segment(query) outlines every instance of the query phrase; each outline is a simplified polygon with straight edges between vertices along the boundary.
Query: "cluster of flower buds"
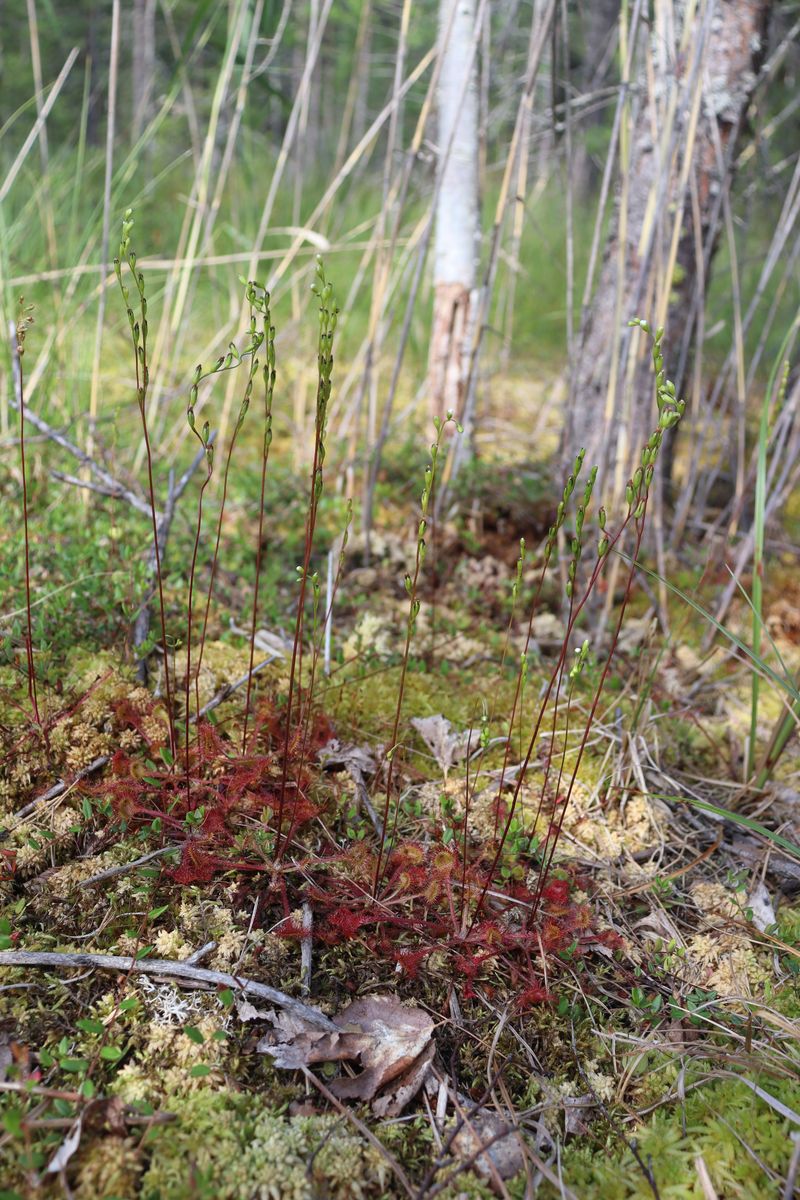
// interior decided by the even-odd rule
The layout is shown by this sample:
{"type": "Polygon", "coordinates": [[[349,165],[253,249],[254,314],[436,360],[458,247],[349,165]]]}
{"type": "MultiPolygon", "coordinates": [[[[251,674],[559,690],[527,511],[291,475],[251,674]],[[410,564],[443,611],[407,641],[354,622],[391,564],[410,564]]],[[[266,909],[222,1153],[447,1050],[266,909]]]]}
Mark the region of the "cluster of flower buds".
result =
{"type": "Polygon", "coordinates": [[[570,685],[574,685],[581,673],[587,661],[589,652],[589,638],[585,639],[580,647],[576,647],[574,653],[574,660],[569,672],[569,677],[570,685]]]}
{"type": "Polygon", "coordinates": [[[125,211],[122,223],[122,231],[118,254],[113,263],[115,273],[124,301],[138,368],[140,374],[137,389],[137,401],[143,410],[149,381],[149,374],[146,349],[148,332],[147,305],[144,276],[136,270],[137,262],[136,254],[131,248],[130,234],[134,224],[131,208],[125,211]],[[127,262],[136,285],[140,312],[137,318],[131,305],[129,289],[122,280],[122,261],[127,262]]]}
{"type": "Polygon", "coordinates": [[[586,511],[590,501],[597,475],[598,468],[595,464],[591,469],[588,479],[585,486],[582,501],[577,507],[575,525],[575,534],[571,542],[571,558],[568,570],[568,579],[566,587],[567,596],[571,598],[573,594],[578,567],[582,551],[582,537],[586,511]]]}
{"type": "Polygon", "coordinates": [[[626,503],[635,520],[643,519],[650,485],[652,481],[656,462],[665,432],[678,424],[685,410],[685,401],[677,398],[675,384],[666,378],[661,347],[665,329],[660,326],[654,331],[645,319],[637,319],[629,322],[629,326],[638,328],[652,338],[652,357],[655,374],[656,400],[658,411],[658,424],[642,450],[640,463],[626,486],[626,503]]]}
{"type": "Polygon", "coordinates": [[[334,333],[337,325],[339,310],[334,301],[332,284],[326,279],[322,257],[316,255],[315,281],[311,285],[312,291],[320,300],[318,351],[318,382],[316,418],[317,464],[314,485],[314,503],[318,502],[322,493],[323,479],[323,467],[326,451],[327,414],[332,385],[331,379],[334,360],[333,351],[334,333]]]}
{"type": "Polygon", "coordinates": [[[567,504],[572,495],[585,458],[585,449],[581,448],[576,457],[572,471],[569,475],[563,489],[562,497],[557,506],[555,522],[549,529],[544,552],[546,565],[551,555],[557,539],[558,533],[565,520],[567,504]]]}

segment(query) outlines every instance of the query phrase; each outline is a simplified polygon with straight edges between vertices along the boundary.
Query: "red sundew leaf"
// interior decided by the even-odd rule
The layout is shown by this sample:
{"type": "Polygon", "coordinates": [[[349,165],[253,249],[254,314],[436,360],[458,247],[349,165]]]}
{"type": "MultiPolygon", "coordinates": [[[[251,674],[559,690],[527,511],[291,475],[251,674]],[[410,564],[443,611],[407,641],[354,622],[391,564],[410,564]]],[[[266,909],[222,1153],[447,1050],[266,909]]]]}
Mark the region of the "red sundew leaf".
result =
{"type": "Polygon", "coordinates": [[[506,937],[506,932],[497,922],[489,921],[484,921],[475,926],[470,933],[469,942],[488,948],[499,948],[504,944],[506,937]]]}
{"type": "Polygon", "coordinates": [[[413,950],[409,949],[402,949],[394,954],[394,959],[409,978],[416,978],[419,972],[420,967],[425,960],[433,951],[434,947],[413,950]]]}
{"type": "Polygon", "coordinates": [[[129,777],[131,773],[131,761],[128,755],[122,750],[117,750],[113,755],[111,761],[111,770],[113,774],[118,777],[129,777]]]}
{"type": "Polygon", "coordinates": [[[177,883],[185,885],[196,883],[210,882],[218,868],[218,860],[213,856],[204,852],[193,843],[184,847],[180,864],[172,874],[173,878],[177,883]]]}
{"type": "Polygon", "coordinates": [[[202,825],[202,831],[203,835],[213,838],[215,836],[227,831],[227,815],[225,807],[221,805],[210,808],[207,808],[202,825]]]}
{"type": "Polygon", "coordinates": [[[570,885],[568,880],[558,880],[549,881],[542,890],[542,898],[548,901],[556,904],[563,905],[568,902],[570,889],[570,885]]]}
{"type": "Polygon", "coordinates": [[[247,791],[258,786],[269,773],[271,761],[267,756],[253,760],[247,760],[235,765],[232,773],[225,782],[225,794],[231,799],[238,799],[247,791]]]}
{"type": "Polygon", "coordinates": [[[197,727],[197,745],[200,758],[205,761],[226,756],[226,744],[219,735],[215,726],[207,721],[200,721],[197,727]]]}
{"type": "Polygon", "coordinates": [[[594,915],[588,905],[571,905],[569,910],[568,921],[569,928],[573,931],[580,932],[587,932],[593,928],[594,920],[594,915]]]}
{"type": "Polygon", "coordinates": [[[449,851],[443,849],[436,852],[431,859],[430,867],[431,871],[435,877],[440,879],[452,876],[456,870],[458,865],[456,856],[449,851]]]}
{"type": "Polygon", "coordinates": [[[619,934],[612,930],[602,930],[595,934],[593,940],[610,949],[616,951],[623,951],[626,947],[626,943],[624,938],[619,934]]]}
{"type": "Polygon", "coordinates": [[[563,948],[567,941],[567,933],[560,924],[549,918],[545,918],[539,930],[539,935],[543,949],[546,951],[555,951],[563,948]]]}
{"type": "Polygon", "coordinates": [[[340,934],[346,938],[353,938],[362,926],[375,922],[378,918],[374,915],[357,913],[350,909],[341,907],[334,910],[327,918],[328,923],[340,934]]]}
{"type": "Polygon", "coordinates": [[[400,845],[390,853],[388,864],[390,870],[398,868],[420,867],[424,864],[426,857],[426,850],[420,843],[409,842],[400,845]]]}
{"type": "Polygon", "coordinates": [[[427,904],[432,905],[436,903],[442,896],[446,894],[446,887],[442,882],[434,878],[430,881],[428,885],[424,890],[423,895],[427,904]]]}
{"type": "Polygon", "coordinates": [[[289,919],[282,922],[273,932],[276,936],[289,939],[302,939],[308,937],[308,931],[304,930],[301,922],[296,921],[294,917],[290,917],[289,919]]]}
{"type": "Polygon", "coordinates": [[[428,874],[425,868],[421,867],[409,867],[395,871],[390,876],[387,887],[388,891],[410,892],[420,890],[425,884],[428,878],[428,874]]]}
{"type": "Polygon", "coordinates": [[[532,1006],[550,1001],[552,997],[550,992],[543,985],[537,984],[531,984],[522,991],[517,997],[515,1003],[516,1007],[521,1010],[532,1006]]]}

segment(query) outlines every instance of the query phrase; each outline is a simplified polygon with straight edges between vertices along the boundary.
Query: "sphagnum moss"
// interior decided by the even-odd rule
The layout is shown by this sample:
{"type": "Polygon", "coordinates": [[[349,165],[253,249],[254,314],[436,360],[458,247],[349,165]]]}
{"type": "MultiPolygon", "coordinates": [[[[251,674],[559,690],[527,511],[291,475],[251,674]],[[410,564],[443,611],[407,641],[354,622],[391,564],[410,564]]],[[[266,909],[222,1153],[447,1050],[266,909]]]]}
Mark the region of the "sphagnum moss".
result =
{"type": "Polygon", "coordinates": [[[335,1116],[281,1116],[259,1097],[205,1090],[170,1102],[177,1119],[175,1127],[157,1131],[150,1144],[151,1160],[142,1180],[141,1200],[188,1200],[189,1196],[216,1197],[223,1200],[317,1200],[322,1194],[333,1200],[373,1200],[386,1196],[390,1179],[386,1158],[360,1138],[345,1121],[335,1116]]]}

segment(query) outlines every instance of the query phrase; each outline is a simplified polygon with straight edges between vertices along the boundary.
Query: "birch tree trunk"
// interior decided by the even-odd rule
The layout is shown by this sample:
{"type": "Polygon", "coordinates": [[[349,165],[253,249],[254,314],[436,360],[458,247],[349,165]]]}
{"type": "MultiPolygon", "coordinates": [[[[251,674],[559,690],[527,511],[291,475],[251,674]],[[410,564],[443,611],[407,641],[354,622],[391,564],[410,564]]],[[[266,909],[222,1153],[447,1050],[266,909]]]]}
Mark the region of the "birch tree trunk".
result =
{"type": "MultiPolygon", "coordinates": [[[[730,187],[735,144],[745,118],[763,48],[771,0],[712,0],[674,4],[656,0],[649,45],[638,82],[639,103],[628,101],[622,115],[620,180],[617,208],[593,300],[583,318],[580,342],[573,364],[569,407],[562,441],[563,461],[570,463],[578,447],[586,446],[588,463],[596,463],[618,496],[638,458],[641,444],[656,417],[647,339],[625,325],[630,318],[642,316],[667,329],[665,362],[674,369],[683,339],[694,332],[686,326],[698,277],[706,285],[719,227],[720,196],[730,187]]],[[[623,57],[630,31],[621,27],[620,48],[623,57]]]]}
{"type": "Polygon", "coordinates": [[[439,0],[439,27],[441,66],[437,95],[438,119],[439,189],[436,210],[434,262],[434,304],[429,363],[430,414],[442,417],[448,409],[459,415],[463,408],[468,359],[472,294],[475,287],[480,230],[478,193],[479,125],[477,82],[474,47],[476,11],[476,0],[439,0]]]}

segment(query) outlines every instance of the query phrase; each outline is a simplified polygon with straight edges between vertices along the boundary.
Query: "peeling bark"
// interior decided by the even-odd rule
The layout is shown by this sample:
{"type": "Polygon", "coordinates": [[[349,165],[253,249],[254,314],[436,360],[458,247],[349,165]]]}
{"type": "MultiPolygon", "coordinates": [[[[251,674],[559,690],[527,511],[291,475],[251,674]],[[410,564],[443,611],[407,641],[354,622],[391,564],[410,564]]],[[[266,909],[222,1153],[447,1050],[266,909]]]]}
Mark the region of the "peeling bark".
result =
{"type": "Polygon", "coordinates": [[[706,281],[715,246],[720,192],[730,187],[734,145],[745,119],[764,42],[771,0],[710,0],[705,16],[686,4],[676,5],[674,25],[670,26],[664,7],[661,20],[656,20],[649,50],[654,60],[655,91],[649,95],[645,68],[636,89],[641,99],[632,111],[628,194],[622,245],[619,201],[591,309],[584,317],[580,343],[573,366],[570,403],[562,442],[562,458],[570,463],[578,446],[587,447],[587,462],[600,464],[600,475],[625,481],[656,415],[648,347],[641,336],[632,337],[625,323],[634,316],[654,317],[677,212],[681,221],[676,261],[679,268],[668,283],[670,300],[665,313],[667,365],[676,361],[683,340],[694,332],[687,324],[697,277],[706,281]],[[685,162],[696,88],[702,89],[691,164],[685,162]],[[671,136],[661,137],[670,101],[676,102],[671,136]],[[696,186],[701,229],[693,228],[691,186],[696,186]],[[682,29],[687,9],[693,13],[691,30],[682,29]],[[627,357],[637,354],[635,366],[627,357]]]}

